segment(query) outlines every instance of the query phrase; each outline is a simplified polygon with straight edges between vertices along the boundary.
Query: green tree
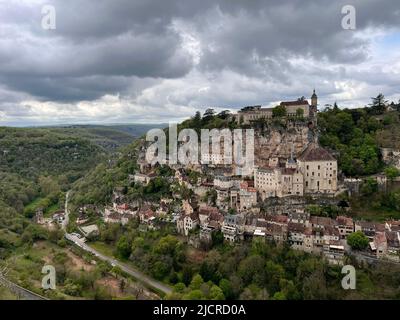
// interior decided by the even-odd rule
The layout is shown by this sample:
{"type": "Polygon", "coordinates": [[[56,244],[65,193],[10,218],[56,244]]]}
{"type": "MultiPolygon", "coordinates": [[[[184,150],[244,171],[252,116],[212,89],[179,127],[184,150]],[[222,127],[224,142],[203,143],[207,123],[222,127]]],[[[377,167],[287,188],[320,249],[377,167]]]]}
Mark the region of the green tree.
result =
{"type": "Polygon", "coordinates": [[[362,195],[365,196],[370,196],[378,192],[378,184],[376,180],[372,178],[367,178],[362,184],[360,190],[362,195]]]}
{"type": "Polygon", "coordinates": [[[224,110],[220,112],[217,116],[220,118],[225,120],[226,119],[231,115],[231,112],[228,110],[224,110]]]}
{"type": "Polygon", "coordinates": [[[181,293],[183,293],[186,289],[186,287],[184,283],[178,283],[174,285],[174,292],[181,293]]]}
{"type": "Polygon", "coordinates": [[[205,298],[201,290],[197,289],[192,291],[191,291],[187,294],[183,296],[183,300],[201,300],[205,298]]]}
{"type": "Polygon", "coordinates": [[[394,179],[400,175],[400,170],[393,166],[392,166],[385,168],[385,174],[388,179],[389,179],[392,183],[394,179]]]}
{"type": "Polygon", "coordinates": [[[259,282],[263,282],[264,280],[264,260],[261,256],[257,255],[253,255],[246,258],[240,262],[238,270],[238,274],[242,277],[244,283],[248,285],[249,284],[254,281],[259,282]]]}
{"type": "Polygon", "coordinates": [[[358,231],[351,234],[347,237],[347,242],[353,250],[362,250],[367,248],[369,243],[369,240],[362,231],[358,231]]]}
{"type": "Polygon", "coordinates": [[[202,119],[203,125],[205,125],[209,123],[215,116],[215,110],[211,108],[207,108],[205,112],[202,119]]]}
{"type": "Polygon", "coordinates": [[[279,264],[277,264],[272,261],[267,261],[265,271],[266,269],[266,274],[267,288],[269,293],[272,294],[279,291],[280,289],[280,280],[285,277],[285,271],[283,267],[279,264]]]}
{"type": "Polygon", "coordinates": [[[287,299],[285,294],[284,293],[279,291],[280,292],[276,292],[272,298],[272,300],[285,300],[287,299]]]}
{"type": "Polygon", "coordinates": [[[117,254],[121,257],[125,259],[129,258],[131,251],[132,245],[128,238],[125,236],[121,236],[117,243],[117,254]]]}
{"type": "Polygon", "coordinates": [[[163,261],[156,261],[152,267],[151,270],[152,275],[157,279],[159,280],[163,280],[170,272],[172,267],[171,263],[165,259],[161,260],[163,261]]]}
{"type": "Polygon", "coordinates": [[[41,176],[38,178],[38,182],[40,186],[42,194],[46,196],[52,193],[58,193],[61,191],[57,181],[54,177],[49,177],[41,176]]]}
{"type": "Polygon", "coordinates": [[[194,129],[199,133],[202,126],[201,114],[198,110],[195,114],[196,115],[192,118],[192,122],[193,128],[194,129]]]}
{"type": "Polygon", "coordinates": [[[155,247],[154,250],[157,254],[168,255],[172,256],[174,255],[176,246],[177,246],[178,242],[177,238],[171,235],[167,235],[167,236],[161,238],[155,247]]]}
{"type": "Polygon", "coordinates": [[[212,300],[225,300],[225,297],[223,292],[221,288],[215,285],[213,285],[210,290],[210,293],[209,298],[212,300]]]}
{"type": "Polygon", "coordinates": [[[296,111],[296,117],[300,119],[302,119],[304,116],[304,110],[302,108],[298,108],[296,111]]]}
{"type": "Polygon", "coordinates": [[[223,243],[224,239],[223,233],[220,230],[212,232],[211,236],[212,238],[212,245],[215,246],[221,245],[223,243]]]}
{"type": "Polygon", "coordinates": [[[201,275],[198,274],[194,276],[189,286],[191,290],[197,290],[201,288],[201,286],[204,282],[203,277],[202,279],[201,275]]]}
{"type": "Polygon", "coordinates": [[[229,280],[225,279],[221,279],[219,283],[219,287],[220,287],[223,293],[227,300],[228,299],[233,299],[234,297],[234,295],[231,283],[229,280]]]}
{"type": "Polygon", "coordinates": [[[323,272],[320,268],[316,270],[314,270],[310,276],[304,279],[303,284],[303,298],[307,300],[320,300],[327,299],[328,290],[326,280],[323,272]]]}
{"type": "Polygon", "coordinates": [[[285,117],[287,112],[286,113],[286,109],[285,106],[281,105],[277,105],[279,106],[274,107],[272,111],[273,116],[274,118],[278,118],[285,117]]]}
{"type": "Polygon", "coordinates": [[[376,97],[372,97],[372,103],[370,104],[372,113],[377,115],[382,114],[385,112],[387,107],[388,101],[387,101],[382,93],[381,93],[376,97]]]}
{"type": "Polygon", "coordinates": [[[187,287],[190,284],[194,273],[192,267],[189,265],[184,265],[184,267],[182,269],[182,281],[187,287]]]}

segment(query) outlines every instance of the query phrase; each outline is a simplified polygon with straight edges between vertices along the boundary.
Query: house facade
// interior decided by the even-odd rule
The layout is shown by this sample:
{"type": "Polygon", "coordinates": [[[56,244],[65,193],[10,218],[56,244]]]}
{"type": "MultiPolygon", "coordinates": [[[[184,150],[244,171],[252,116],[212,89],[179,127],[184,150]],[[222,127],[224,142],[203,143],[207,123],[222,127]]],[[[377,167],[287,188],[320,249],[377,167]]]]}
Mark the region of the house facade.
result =
{"type": "Polygon", "coordinates": [[[303,175],[304,181],[304,194],[335,194],[338,188],[337,183],[337,178],[338,170],[337,161],[328,151],[321,147],[316,143],[312,141],[302,153],[297,160],[299,169],[303,175]]]}

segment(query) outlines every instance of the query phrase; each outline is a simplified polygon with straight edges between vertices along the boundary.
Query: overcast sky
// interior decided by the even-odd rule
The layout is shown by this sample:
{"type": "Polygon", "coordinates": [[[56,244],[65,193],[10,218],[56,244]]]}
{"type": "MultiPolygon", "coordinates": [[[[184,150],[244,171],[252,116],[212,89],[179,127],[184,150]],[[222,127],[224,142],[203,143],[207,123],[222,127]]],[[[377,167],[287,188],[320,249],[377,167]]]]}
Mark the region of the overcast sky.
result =
{"type": "Polygon", "coordinates": [[[363,106],[369,102],[371,97],[383,92],[389,100],[400,100],[400,0],[347,0],[343,1],[305,0],[213,0],[0,0],[0,125],[33,125],[71,123],[123,123],[134,122],[149,123],[178,121],[208,107],[233,110],[248,105],[258,104],[272,106],[282,100],[295,99],[303,95],[309,98],[315,86],[321,106],[337,101],[341,107],[363,106]],[[356,30],[343,30],[341,9],[345,5],[353,5],[356,9],[356,30]],[[47,3],[56,8],[56,30],[42,29],[42,8],[47,3]]]}

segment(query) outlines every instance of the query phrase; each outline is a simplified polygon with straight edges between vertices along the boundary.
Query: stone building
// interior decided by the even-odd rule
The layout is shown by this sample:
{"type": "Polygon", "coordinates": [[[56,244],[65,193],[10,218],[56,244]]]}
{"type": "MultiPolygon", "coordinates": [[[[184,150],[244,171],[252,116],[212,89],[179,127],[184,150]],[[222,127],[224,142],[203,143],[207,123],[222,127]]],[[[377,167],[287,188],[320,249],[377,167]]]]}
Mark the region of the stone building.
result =
{"type": "Polygon", "coordinates": [[[255,187],[263,200],[272,197],[301,196],[305,194],[335,194],[337,190],[337,177],[338,173],[337,164],[337,160],[326,150],[320,147],[317,143],[313,142],[309,144],[296,161],[292,157],[286,162],[285,167],[263,167],[265,168],[256,167],[254,173],[254,179],[255,187]]]}
{"type": "Polygon", "coordinates": [[[190,231],[195,229],[199,224],[199,219],[198,214],[194,213],[187,215],[181,215],[177,220],[177,225],[176,223],[178,233],[188,236],[190,231]]]}
{"type": "Polygon", "coordinates": [[[298,166],[300,171],[303,175],[304,179],[304,194],[316,194],[320,193],[329,194],[334,194],[337,190],[337,178],[338,170],[337,161],[328,151],[321,147],[317,143],[313,142],[308,145],[308,146],[302,153],[297,160],[298,166]]]}
{"type": "MultiPolygon", "coordinates": [[[[281,102],[279,105],[285,107],[286,111],[287,117],[295,117],[300,113],[305,118],[313,117],[317,110],[318,98],[314,90],[313,94],[311,97],[311,105],[304,98],[293,101],[289,101],[281,102]]],[[[273,116],[273,108],[266,108],[259,105],[257,106],[251,106],[244,108],[237,113],[236,118],[236,122],[243,124],[249,124],[252,122],[257,121],[261,119],[271,119],[273,116]]]]}
{"type": "Polygon", "coordinates": [[[239,215],[226,215],[224,218],[224,222],[223,222],[221,230],[223,234],[224,238],[224,241],[231,243],[233,243],[237,241],[242,239],[244,230],[243,229],[243,217],[239,215]]]}
{"type": "Polygon", "coordinates": [[[297,169],[293,168],[256,168],[254,173],[254,177],[255,187],[259,192],[262,199],[273,197],[282,197],[294,195],[303,196],[304,191],[303,182],[303,176],[301,172],[297,169]]]}

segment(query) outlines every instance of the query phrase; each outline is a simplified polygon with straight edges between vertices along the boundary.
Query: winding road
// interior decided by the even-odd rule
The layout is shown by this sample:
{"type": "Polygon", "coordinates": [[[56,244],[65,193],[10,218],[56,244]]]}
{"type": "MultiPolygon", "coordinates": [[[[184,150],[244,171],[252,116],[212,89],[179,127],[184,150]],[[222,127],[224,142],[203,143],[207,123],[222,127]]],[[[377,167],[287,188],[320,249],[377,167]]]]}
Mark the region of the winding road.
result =
{"type": "Polygon", "coordinates": [[[86,244],[81,240],[75,236],[67,233],[65,236],[67,240],[71,241],[85,251],[90,253],[94,255],[99,259],[105,261],[109,263],[113,266],[118,266],[123,271],[133,277],[139,281],[152,288],[167,294],[171,293],[172,289],[168,286],[156,280],[149,277],[140,271],[132,267],[120,262],[113,258],[105,255],[99,252],[93,248],[86,244]]]}
{"type": "Polygon", "coordinates": [[[69,210],[68,208],[70,192],[69,190],[66,195],[65,208],[65,219],[62,224],[62,228],[65,233],[65,238],[73,243],[85,251],[90,253],[94,255],[98,258],[109,263],[113,266],[118,266],[123,271],[136,279],[146,285],[152,288],[167,294],[171,293],[172,289],[168,286],[146,275],[140,271],[132,267],[126,265],[118,261],[112,257],[107,256],[99,252],[85,243],[80,239],[74,235],[66,232],[67,226],[69,222],[69,210]]]}
{"type": "Polygon", "coordinates": [[[69,221],[69,211],[68,206],[69,202],[69,198],[71,191],[69,191],[66,193],[65,208],[65,218],[61,225],[63,231],[66,232],[66,229],[68,225],[69,221]]]}

